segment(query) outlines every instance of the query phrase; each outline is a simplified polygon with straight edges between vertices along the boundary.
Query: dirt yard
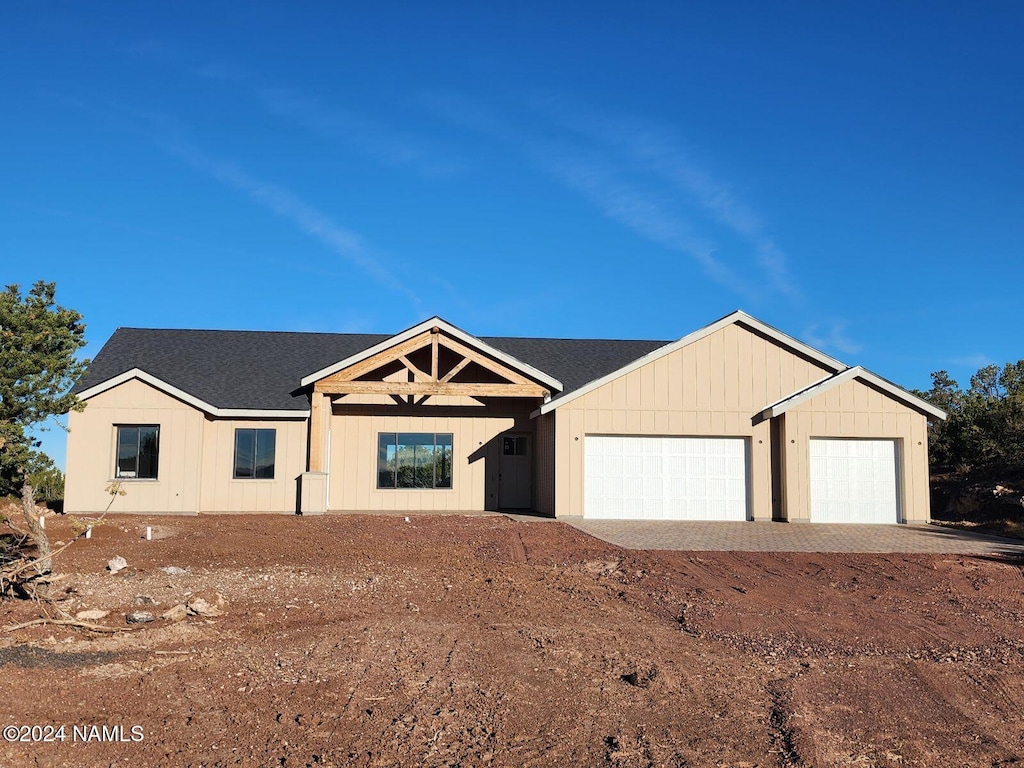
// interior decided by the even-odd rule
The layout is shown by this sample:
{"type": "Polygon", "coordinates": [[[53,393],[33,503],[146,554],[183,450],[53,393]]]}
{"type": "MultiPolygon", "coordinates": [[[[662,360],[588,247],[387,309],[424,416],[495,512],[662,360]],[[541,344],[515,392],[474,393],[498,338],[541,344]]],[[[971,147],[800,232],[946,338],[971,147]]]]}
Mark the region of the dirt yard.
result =
{"type": "MultiPolygon", "coordinates": [[[[1,766],[844,766],[996,766],[1024,761],[1024,581],[1021,563],[984,557],[632,552],[613,547],[559,523],[519,522],[501,517],[259,517],[147,518],[118,516],[67,551],[58,562],[63,611],[107,610],[98,623],[128,630],[104,637],[53,625],[0,633],[2,726],[65,726],[64,741],[41,742],[45,729],[14,731],[36,741],[0,742],[1,766]],[[160,619],[161,614],[202,597],[212,606],[224,599],[221,616],[160,619]],[[157,620],[128,627],[125,614],[151,612],[157,620]],[[115,575],[104,568],[116,554],[129,564],[115,575]],[[145,525],[154,525],[154,541],[143,540],[145,525]]],[[[0,603],[5,626],[40,616],[38,605],[10,600],[0,603]]],[[[68,521],[53,517],[47,527],[55,541],[68,537],[68,521]]]]}

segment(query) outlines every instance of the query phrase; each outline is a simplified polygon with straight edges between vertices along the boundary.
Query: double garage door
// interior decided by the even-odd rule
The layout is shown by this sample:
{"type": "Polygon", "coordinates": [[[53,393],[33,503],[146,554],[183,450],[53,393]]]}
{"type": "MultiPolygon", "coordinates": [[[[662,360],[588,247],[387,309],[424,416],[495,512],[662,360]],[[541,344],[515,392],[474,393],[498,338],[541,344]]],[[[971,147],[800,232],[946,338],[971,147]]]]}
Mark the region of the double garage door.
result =
{"type": "MultiPolygon", "coordinates": [[[[748,520],[748,446],[745,438],[587,436],[585,440],[585,518],[688,520],[748,520]]],[[[896,442],[892,440],[816,439],[810,440],[810,520],[815,523],[899,523],[899,484],[896,442]]]]}
{"type": "Polygon", "coordinates": [[[747,447],[745,438],[638,437],[585,436],[585,488],[584,517],[593,518],[687,520],[746,520],[748,507],[747,474],[747,447]]]}

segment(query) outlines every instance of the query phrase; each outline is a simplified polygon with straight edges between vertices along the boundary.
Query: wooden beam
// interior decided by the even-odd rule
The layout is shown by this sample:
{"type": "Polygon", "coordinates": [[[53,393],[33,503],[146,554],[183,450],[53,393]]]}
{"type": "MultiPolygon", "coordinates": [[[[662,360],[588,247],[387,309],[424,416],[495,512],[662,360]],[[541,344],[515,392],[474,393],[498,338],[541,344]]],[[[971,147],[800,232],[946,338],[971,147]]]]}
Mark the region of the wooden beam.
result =
{"type": "Polygon", "coordinates": [[[502,364],[494,361],[477,351],[450,337],[446,337],[444,342],[447,347],[496,374],[505,378],[517,384],[528,385],[535,384],[531,380],[502,364]]]}
{"type": "Polygon", "coordinates": [[[420,369],[414,364],[404,355],[400,355],[398,360],[402,362],[413,375],[414,377],[424,381],[432,381],[437,379],[432,378],[430,374],[428,374],[420,369]]]}
{"type": "Polygon", "coordinates": [[[441,383],[447,383],[466,367],[469,363],[473,362],[468,358],[464,358],[441,379],[441,383]]]}
{"type": "Polygon", "coordinates": [[[311,396],[311,407],[309,441],[309,472],[324,472],[324,458],[325,416],[325,404],[329,412],[329,400],[325,395],[314,391],[311,396]]]}
{"type": "Polygon", "coordinates": [[[344,381],[351,381],[391,362],[397,361],[400,356],[409,354],[430,344],[431,333],[427,331],[392,347],[364,360],[354,364],[325,378],[315,384],[315,389],[325,382],[344,381]]]}
{"type": "Polygon", "coordinates": [[[438,381],[438,346],[439,328],[436,327],[431,330],[431,348],[432,346],[431,353],[432,358],[431,367],[431,381],[438,381]]]}
{"type": "Polygon", "coordinates": [[[382,382],[353,381],[330,383],[328,391],[332,394],[439,395],[481,397],[545,397],[549,391],[537,384],[463,383],[425,382],[382,382]]]}

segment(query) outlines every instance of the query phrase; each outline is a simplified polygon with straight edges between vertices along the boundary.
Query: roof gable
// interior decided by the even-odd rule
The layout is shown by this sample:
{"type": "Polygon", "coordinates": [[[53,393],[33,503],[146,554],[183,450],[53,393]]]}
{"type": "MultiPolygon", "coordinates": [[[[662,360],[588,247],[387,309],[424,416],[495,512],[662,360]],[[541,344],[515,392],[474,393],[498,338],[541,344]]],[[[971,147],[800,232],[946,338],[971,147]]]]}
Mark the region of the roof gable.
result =
{"type": "Polygon", "coordinates": [[[741,311],[738,310],[673,342],[667,343],[628,363],[616,370],[611,371],[563,396],[543,405],[536,413],[540,414],[547,413],[610,382],[674,352],[701,340],[730,325],[739,324],[767,337],[776,343],[818,363],[824,367],[833,371],[840,371],[848,368],[845,364],[741,311]]]}
{"type": "Polygon", "coordinates": [[[563,391],[563,384],[554,377],[471,335],[442,319],[435,316],[404,331],[303,377],[300,382],[302,387],[309,386],[338,372],[351,367],[424,334],[435,327],[466,345],[500,361],[501,363],[531,379],[545,384],[554,391],[563,391]]]}
{"type": "Polygon", "coordinates": [[[945,420],[947,416],[946,412],[862,367],[856,366],[844,370],[802,389],[767,407],[759,415],[762,419],[778,416],[795,407],[811,400],[845,382],[857,379],[869,384],[908,406],[940,420],[945,420]]]}
{"type": "Polygon", "coordinates": [[[256,418],[298,418],[308,416],[310,410],[235,408],[220,408],[202,400],[138,368],[133,368],[77,393],[79,399],[84,401],[127,382],[131,380],[139,380],[170,396],[175,398],[211,415],[221,417],[256,418]]]}

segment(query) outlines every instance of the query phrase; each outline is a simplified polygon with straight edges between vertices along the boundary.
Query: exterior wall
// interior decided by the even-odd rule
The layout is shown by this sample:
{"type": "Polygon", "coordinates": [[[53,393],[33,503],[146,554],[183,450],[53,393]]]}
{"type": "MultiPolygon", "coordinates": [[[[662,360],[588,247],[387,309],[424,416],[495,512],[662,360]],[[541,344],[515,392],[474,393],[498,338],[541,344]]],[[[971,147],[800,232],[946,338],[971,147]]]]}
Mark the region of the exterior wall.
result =
{"type": "Polygon", "coordinates": [[[927,523],[930,517],[929,478],[927,450],[927,419],[923,414],[895,400],[863,382],[851,379],[788,411],[781,416],[783,429],[785,508],[789,521],[805,521],[810,519],[810,479],[809,442],[811,438],[868,438],[897,440],[899,475],[901,490],[900,508],[903,521],[909,523],[927,523]]]}
{"type": "Polygon", "coordinates": [[[507,408],[420,408],[424,415],[401,414],[390,408],[336,406],[332,417],[329,443],[330,467],[328,509],[338,511],[480,511],[497,508],[498,478],[501,449],[500,435],[506,431],[533,432],[529,405],[515,406],[510,404],[507,408]],[[453,474],[452,489],[377,489],[377,463],[378,435],[383,432],[420,432],[451,433],[453,437],[453,474]]]}
{"type": "Polygon", "coordinates": [[[550,413],[539,416],[535,419],[534,484],[534,499],[536,511],[542,514],[550,516],[555,516],[555,413],[550,413]]]}
{"type": "Polygon", "coordinates": [[[296,513],[298,477],[306,470],[307,419],[279,420],[217,419],[207,417],[204,425],[202,449],[203,472],[201,485],[200,508],[202,512],[296,513]],[[237,428],[275,429],[275,470],[273,479],[233,479],[235,432],[237,428]]]}
{"type": "Polygon", "coordinates": [[[751,419],[765,407],[825,377],[831,371],[786,349],[746,327],[734,323],[623,376],[556,409],[555,449],[556,469],[555,503],[557,516],[579,516],[583,514],[584,465],[584,438],[586,434],[621,435],[747,437],[750,448],[749,485],[750,512],[755,520],[769,520],[772,516],[770,423],[766,421],[753,426],[751,419]]]}
{"type": "Polygon", "coordinates": [[[89,399],[83,413],[71,412],[69,418],[65,509],[72,513],[101,513],[111,501],[104,488],[114,480],[116,451],[116,425],[156,424],[160,426],[158,477],[154,480],[121,480],[128,495],[114,499],[111,512],[166,513],[196,513],[199,509],[200,470],[202,459],[203,413],[139,380],[131,380],[89,399]]]}

